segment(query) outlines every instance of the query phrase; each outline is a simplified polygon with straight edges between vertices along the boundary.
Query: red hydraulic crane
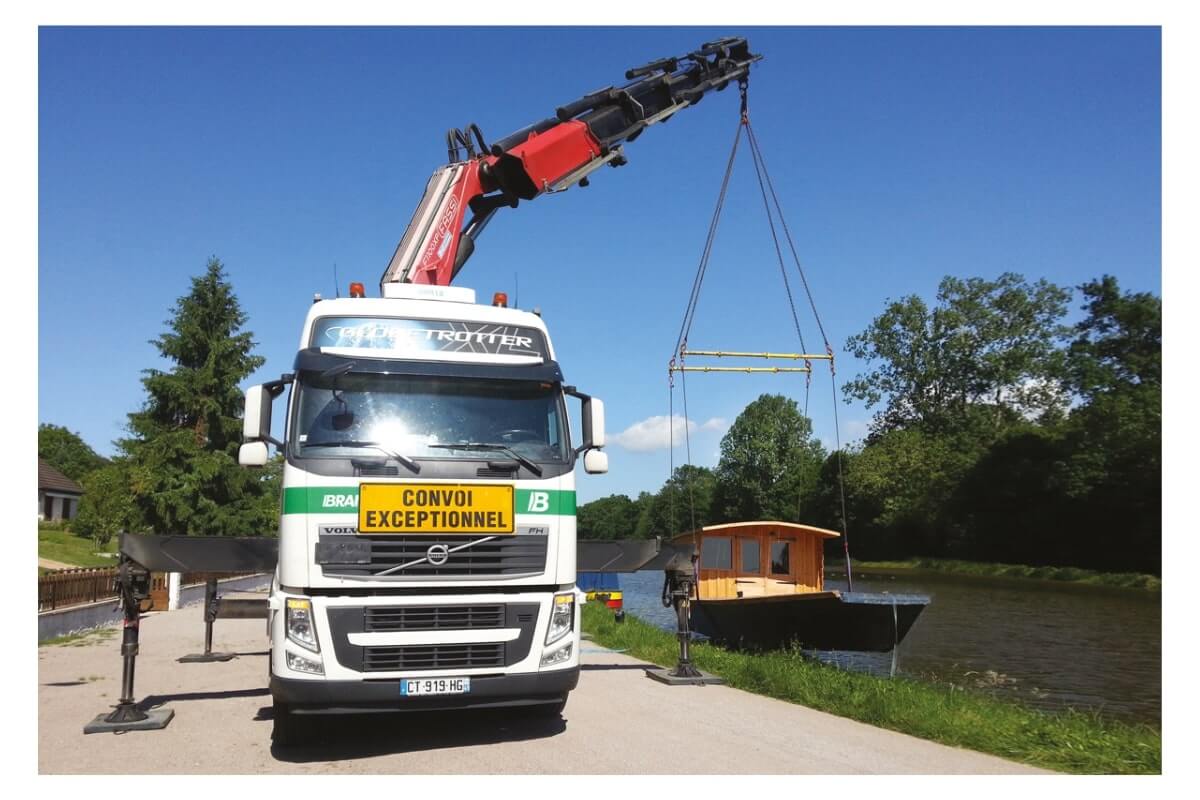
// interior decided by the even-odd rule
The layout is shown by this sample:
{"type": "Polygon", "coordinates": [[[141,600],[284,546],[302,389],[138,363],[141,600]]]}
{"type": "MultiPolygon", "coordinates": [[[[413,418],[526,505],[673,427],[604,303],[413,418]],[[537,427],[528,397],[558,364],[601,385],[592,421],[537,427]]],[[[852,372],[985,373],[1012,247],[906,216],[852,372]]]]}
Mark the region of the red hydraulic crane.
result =
{"type": "Polygon", "coordinates": [[[727,38],[705,44],[685,56],[660,59],[624,73],[628,84],[601,89],[556,109],[556,114],[487,145],[477,124],[447,131],[449,163],[437,169],[428,182],[425,192],[380,282],[391,283],[450,285],[474,250],[475,240],[498,209],[579,184],[586,187],[589,174],[604,165],[624,165],[623,143],[635,140],[645,129],[698,102],[708,91],[725,89],[731,81],[746,82],[751,64],[762,57],[751,53],[745,38],[727,38]]]}

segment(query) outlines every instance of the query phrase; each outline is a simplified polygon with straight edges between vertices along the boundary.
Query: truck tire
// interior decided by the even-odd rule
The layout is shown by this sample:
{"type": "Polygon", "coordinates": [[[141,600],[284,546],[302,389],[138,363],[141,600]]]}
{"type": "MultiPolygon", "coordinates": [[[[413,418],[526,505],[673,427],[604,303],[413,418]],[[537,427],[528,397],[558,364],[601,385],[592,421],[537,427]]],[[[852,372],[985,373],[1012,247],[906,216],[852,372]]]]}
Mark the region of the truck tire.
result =
{"type": "Polygon", "coordinates": [[[287,747],[303,744],[309,739],[309,720],[302,716],[291,713],[291,707],[287,704],[273,701],[273,717],[272,740],[275,745],[287,747]]]}

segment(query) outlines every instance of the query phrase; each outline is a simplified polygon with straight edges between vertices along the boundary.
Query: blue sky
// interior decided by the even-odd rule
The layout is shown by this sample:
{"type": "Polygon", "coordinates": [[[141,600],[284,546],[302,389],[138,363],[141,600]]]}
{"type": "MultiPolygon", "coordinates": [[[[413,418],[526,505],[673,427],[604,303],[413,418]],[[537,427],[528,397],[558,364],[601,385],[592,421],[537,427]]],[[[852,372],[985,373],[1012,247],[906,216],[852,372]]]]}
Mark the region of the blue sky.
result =
{"type": "MultiPolygon", "coordinates": [[[[1128,289],[1160,292],[1160,36],[1156,28],[963,28],[147,29],[42,29],[39,36],[39,420],[68,426],[106,455],[143,396],[139,370],[161,364],[150,342],[210,254],[223,259],[267,364],[248,384],[288,371],[312,293],[333,294],[333,272],[374,289],[432,170],[445,159],[444,129],[476,121],[491,140],[549,114],[562,103],[621,79],[624,69],[728,33],[744,34],[766,58],[753,70],[750,115],[835,350],[893,299],[912,292],[931,298],[942,275],[994,277],[1006,269],[1072,286],[1107,272],[1128,289]]],[[[627,147],[628,167],[598,172],[590,186],[499,212],[459,280],[485,296],[520,285],[520,306],[542,308],[569,381],[607,400],[609,431],[628,433],[610,448],[611,473],[580,480],[580,499],[657,489],[668,473],[667,450],[630,450],[668,409],[666,365],[677,334],[737,120],[735,92],[712,95],[627,147]]],[[[696,348],[798,350],[748,153],[738,163],[691,337],[696,348]]],[[[774,390],[803,400],[802,378],[719,375],[688,379],[694,461],[713,465],[723,427],[757,394],[774,390]]],[[[830,377],[815,373],[810,411],[821,439],[834,442],[830,377]]],[[[861,437],[872,412],[856,404],[839,407],[843,441],[861,437]]],[[[803,302],[800,321],[810,350],[820,338],[803,302]]],[[[853,377],[863,366],[840,354],[839,378],[853,377]]]]}

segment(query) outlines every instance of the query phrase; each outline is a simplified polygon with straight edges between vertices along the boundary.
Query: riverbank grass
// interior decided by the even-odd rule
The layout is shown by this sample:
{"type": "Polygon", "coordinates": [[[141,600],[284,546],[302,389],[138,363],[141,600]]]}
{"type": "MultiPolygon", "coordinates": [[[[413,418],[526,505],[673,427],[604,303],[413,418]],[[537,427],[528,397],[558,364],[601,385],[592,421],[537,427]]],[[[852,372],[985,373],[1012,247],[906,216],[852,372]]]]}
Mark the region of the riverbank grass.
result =
{"type": "MultiPolygon", "coordinates": [[[[1077,583],[1115,588],[1141,589],[1161,592],[1161,579],[1156,576],[1138,573],[1108,573],[1073,567],[1034,566],[927,558],[911,558],[897,561],[860,561],[852,559],[851,564],[854,569],[866,572],[883,571],[919,571],[972,576],[1016,578],[1077,583]]],[[[844,570],[844,561],[830,559],[826,568],[844,570]]]]}
{"type": "MultiPolygon", "coordinates": [[[[782,651],[757,654],[731,652],[706,643],[693,643],[692,658],[700,669],[723,677],[730,686],[952,746],[962,747],[1052,770],[1090,774],[1157,774],[1161,772],[1161,731],[1150,726],[1130,725],[1083,712],[1045,713],[957,687],[926,683],[904,678],[883,678],[844,670],[807,659],[798,652],[782,651]]],[[[674,666],[679,649],[674,635],[631,616],[622,624],[615,623],[612,612],[598,604],[586,604],[582,611],[583,629],[601,646],[626,650],[628,654],[662,666],[674,666]]]]}

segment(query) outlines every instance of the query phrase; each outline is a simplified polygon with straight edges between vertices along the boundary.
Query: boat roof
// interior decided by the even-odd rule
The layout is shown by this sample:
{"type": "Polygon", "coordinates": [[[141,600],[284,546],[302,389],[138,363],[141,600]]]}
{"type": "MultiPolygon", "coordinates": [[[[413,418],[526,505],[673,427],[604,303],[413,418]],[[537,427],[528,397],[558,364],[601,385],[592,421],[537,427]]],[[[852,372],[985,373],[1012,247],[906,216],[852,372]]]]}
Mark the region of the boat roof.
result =
{"type": "Polygon", "coordinates": [[[818,536],[824,538],[835,538],[841,535],[835,531],[796,523],[778,521],[759,521],[737,522],[706,526],[696,531],[691,531],[677,535],[672,541],[681,541],[695,536],[695,535],[736,533],[740,532],[749,533],[757,533],[764,529],[768,529],[784,532],[803,533],[818,536]]]}

